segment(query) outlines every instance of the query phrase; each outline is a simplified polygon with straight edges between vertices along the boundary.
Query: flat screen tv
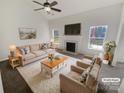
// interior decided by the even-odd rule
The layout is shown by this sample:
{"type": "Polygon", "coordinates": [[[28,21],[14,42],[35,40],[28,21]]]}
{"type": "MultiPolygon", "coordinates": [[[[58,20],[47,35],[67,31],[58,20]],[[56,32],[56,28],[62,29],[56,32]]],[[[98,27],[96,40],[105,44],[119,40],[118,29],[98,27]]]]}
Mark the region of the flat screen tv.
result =
{"type": "Polygon", "coordinates": [[[65,25],[65,30],[64,34],[67,35],[80,35],[81,31],[81,23],[76,23],[78,24],[71,24],[65,25]]]}

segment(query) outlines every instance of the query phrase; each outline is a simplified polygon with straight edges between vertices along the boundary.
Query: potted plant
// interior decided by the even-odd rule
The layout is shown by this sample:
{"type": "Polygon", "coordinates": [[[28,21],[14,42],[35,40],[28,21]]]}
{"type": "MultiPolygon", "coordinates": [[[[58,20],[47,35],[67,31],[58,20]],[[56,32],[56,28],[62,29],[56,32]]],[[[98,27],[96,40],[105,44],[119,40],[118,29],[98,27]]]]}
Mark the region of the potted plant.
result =
{"type": "Polygon", "coordinates": [[[107,41],[109,42],[105,42],[104,47],[104,59],[109,61],[109,63],[112,61],[114,52],[116,45],[115,41],[107,41]]]}

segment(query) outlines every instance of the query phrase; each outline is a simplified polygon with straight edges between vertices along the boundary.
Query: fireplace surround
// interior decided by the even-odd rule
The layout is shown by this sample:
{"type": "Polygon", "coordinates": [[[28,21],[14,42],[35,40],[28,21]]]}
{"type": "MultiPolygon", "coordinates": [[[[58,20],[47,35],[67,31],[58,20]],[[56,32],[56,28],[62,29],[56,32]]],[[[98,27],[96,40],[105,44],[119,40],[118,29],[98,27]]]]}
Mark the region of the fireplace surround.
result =
{"type": "Polygon", "coordinates": [[[76,53],[77,49],[77,47],[78,43],[75,41],[65,41],[65,50],[68,52],[72,53],[76,53]]]}
{"type": "Polygon", "coordinates": [[[76,43],[72,42],[66,42],[66,51],[73,52],[75,52],[76,47],[76,43]]]}

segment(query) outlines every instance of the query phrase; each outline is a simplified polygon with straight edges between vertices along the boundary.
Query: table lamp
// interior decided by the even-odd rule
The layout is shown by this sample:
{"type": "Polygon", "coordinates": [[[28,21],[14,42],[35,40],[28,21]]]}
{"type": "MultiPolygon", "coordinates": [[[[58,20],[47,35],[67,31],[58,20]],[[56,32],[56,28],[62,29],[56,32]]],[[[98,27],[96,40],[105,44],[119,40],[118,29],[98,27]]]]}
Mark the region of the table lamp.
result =
{"type": "Polygon", "coordinates": [[[51,46],[52,48],[54,40],[53,38],[50,40],[51,46]]]}
{"type": "Polygon", "coordinates": [[[11,45],[9,46],[10,54],[13,58],[15,55],[16,46],[15,45],[11,45]]]}

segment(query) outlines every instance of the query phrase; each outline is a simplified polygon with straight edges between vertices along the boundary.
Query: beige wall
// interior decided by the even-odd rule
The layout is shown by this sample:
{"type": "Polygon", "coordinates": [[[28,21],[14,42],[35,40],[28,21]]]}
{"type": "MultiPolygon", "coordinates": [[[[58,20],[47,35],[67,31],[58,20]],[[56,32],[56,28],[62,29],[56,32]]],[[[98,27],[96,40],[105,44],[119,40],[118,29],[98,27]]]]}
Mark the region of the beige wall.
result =
{"type": "Polygon", "coordinates": [[[8,55],[8,49],[9,45],[14,44],[19,45],[23,45],[33,43],[44,42],[48,42],[49,40],[49,34],[48,21],[41,15],[33,11],[33,7],[32,9],[29,4],[24,0],[0,0],[0,59],[3,59],[7,57],[8,55]],[[19,37],[18,29],[19,27],[36,28],[37,30],[37,38],[33,40],[20,40],[19,37]]]}

